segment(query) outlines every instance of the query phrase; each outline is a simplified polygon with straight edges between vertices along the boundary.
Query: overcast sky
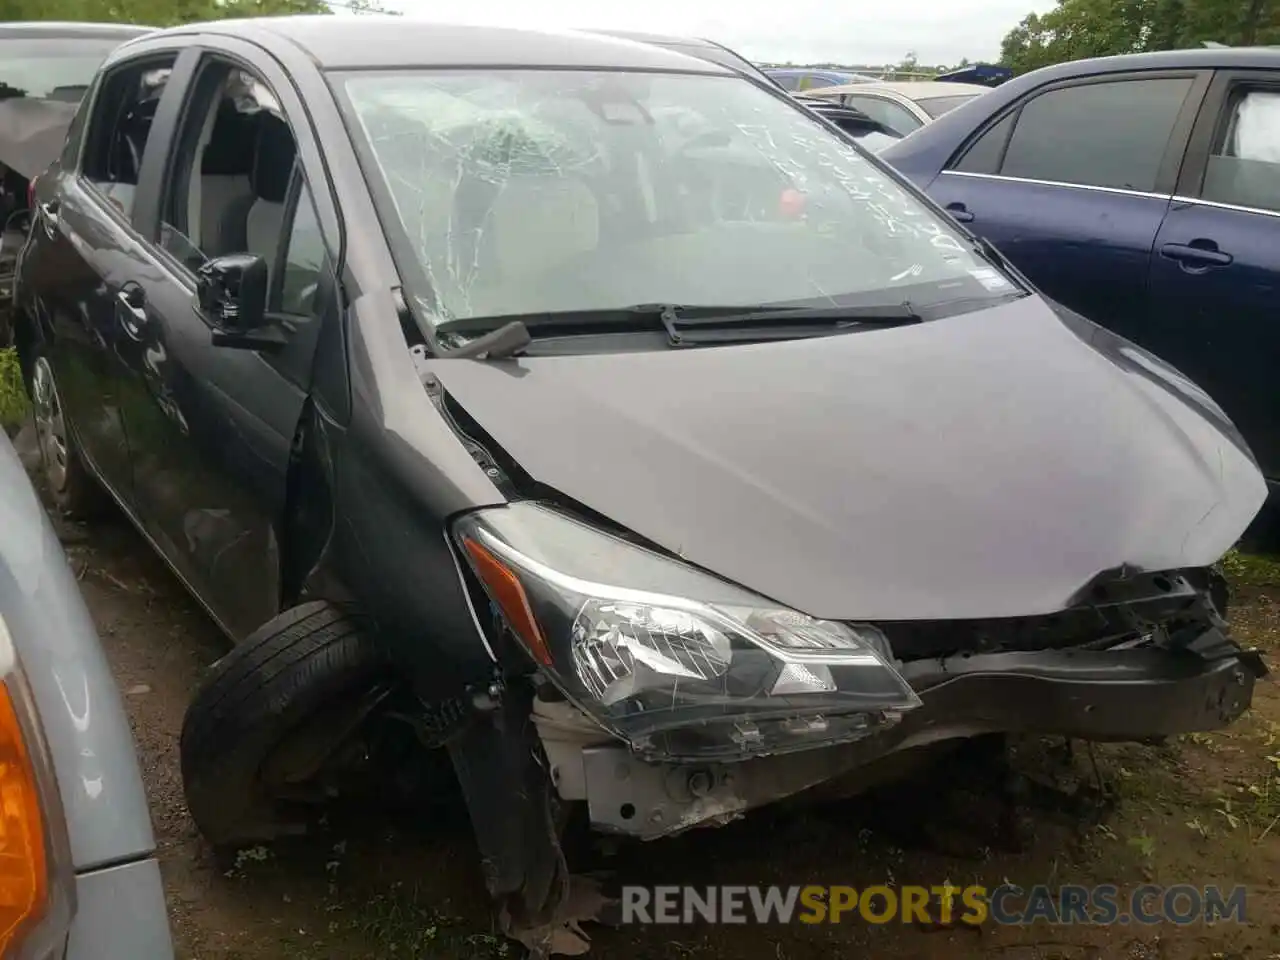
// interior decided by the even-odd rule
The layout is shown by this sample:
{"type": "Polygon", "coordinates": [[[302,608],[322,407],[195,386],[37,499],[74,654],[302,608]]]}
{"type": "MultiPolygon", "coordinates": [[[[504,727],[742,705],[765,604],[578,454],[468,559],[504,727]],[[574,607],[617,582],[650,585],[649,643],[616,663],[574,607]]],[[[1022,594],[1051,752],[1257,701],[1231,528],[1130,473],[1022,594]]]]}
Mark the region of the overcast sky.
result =
{"type": "Polygon", "coordinates": [[[896,63],[913,50],[922,64],[953,64],[966,56],[971,60],[995,59],[1002,38],[1027,12],[1052,9],[1053,0],[784,0],[490,0],[383,0],[385,7],[435,19],[505,25],[591,27],[701,36],[720,41],[756,61],[896,63]]]}

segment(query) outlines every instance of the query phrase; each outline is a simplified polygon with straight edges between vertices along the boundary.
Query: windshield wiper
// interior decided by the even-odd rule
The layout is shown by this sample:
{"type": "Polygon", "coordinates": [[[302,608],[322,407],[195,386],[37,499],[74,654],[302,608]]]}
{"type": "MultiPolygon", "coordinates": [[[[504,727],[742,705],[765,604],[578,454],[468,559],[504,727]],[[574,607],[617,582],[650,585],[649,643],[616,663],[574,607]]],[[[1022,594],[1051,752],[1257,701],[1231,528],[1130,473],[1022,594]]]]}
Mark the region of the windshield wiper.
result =
{"type": "Polygon", "coordinates": [[[673,345],[688,343],[728,342],[745,339],[755,340],[773,337],[788,338],[805,335],[802,331],[809,331],[810,335],[828,332],[832,329],[869,325],[893,326],[923,322],[924,318],[906,301],[894,304],[812,307],[789,307],[763,306],[755,308],[739,308],[739,312],[708,313],[698,308],[687,310],[668,305],[655,307],[673,345]]]}
{"type": "Polygon", "coordinates": [[[815,307],[759,306],[702,306],[686,307],[660,303],[596,310],[581,310],[466,318],[441,325],[439,334],[464,333],[482,328],[487,332],[447,351],[447,356],[498,359],[518,356],[531,343],[531,329],[548,334],[589,334],[618,329],[664,329],[672,346],[702,343],[722,343],[794,338],[828,333],[835,329],[872,325],[893,326],[923,322],[923,317],[906,301],[889,304],[815,307]]]}

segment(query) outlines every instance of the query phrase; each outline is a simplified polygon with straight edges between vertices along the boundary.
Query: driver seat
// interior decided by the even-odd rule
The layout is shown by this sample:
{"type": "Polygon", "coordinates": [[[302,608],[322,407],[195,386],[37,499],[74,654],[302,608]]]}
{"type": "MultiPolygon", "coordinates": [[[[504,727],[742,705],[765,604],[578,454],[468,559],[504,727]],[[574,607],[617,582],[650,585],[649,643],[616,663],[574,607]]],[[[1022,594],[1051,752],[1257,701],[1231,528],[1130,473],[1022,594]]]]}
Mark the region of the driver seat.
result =
{"type": "Polygon", "coordinates": [[[268,268],[268,290],[280,244],[287,196],[296,156],[296,144],[288,124],[274,115],[263,113],[259,114],[250,183],[254,198],[246,217],[246,251],[262,257],[268,268]]]}

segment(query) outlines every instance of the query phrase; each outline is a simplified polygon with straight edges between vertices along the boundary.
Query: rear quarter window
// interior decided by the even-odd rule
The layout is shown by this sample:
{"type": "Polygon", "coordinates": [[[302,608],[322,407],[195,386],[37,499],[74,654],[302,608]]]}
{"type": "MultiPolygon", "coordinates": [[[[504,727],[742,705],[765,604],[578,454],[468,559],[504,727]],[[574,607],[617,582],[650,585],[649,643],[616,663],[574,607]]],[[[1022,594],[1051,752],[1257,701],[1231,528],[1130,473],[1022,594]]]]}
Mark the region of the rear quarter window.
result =
{"type": "Polygon", "coordinates": [[[976,94],[968,94],[955,96],[927,98],[917,101],[919,105],[930,117],[935,119],[975,98],[976,94]]]}

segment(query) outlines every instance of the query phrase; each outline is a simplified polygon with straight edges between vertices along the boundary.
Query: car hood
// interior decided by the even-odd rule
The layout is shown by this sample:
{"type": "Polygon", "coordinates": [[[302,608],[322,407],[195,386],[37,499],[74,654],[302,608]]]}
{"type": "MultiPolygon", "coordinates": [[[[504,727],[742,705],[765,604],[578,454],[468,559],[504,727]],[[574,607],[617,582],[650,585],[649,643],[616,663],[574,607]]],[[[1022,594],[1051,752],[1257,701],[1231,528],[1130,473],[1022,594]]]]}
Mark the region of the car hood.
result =
{"type": "Polygon", "coordinates": [[[821,618],[892,620],[1024,616],[1059,611],[1097,577],[1122,569],[1153,570],[1209,565],[1229,549],[1259,509],[1267,493],[1263,479],[1245,444],[1217,406],[1189,382],[1139,348],[1034,296],[1000,306],[923,324],[801,340],[695,349],[529,358],[500,362],[440,359],[429,363],[448,393],[530,477],[689,561],[784,604],[821,618]]]}

